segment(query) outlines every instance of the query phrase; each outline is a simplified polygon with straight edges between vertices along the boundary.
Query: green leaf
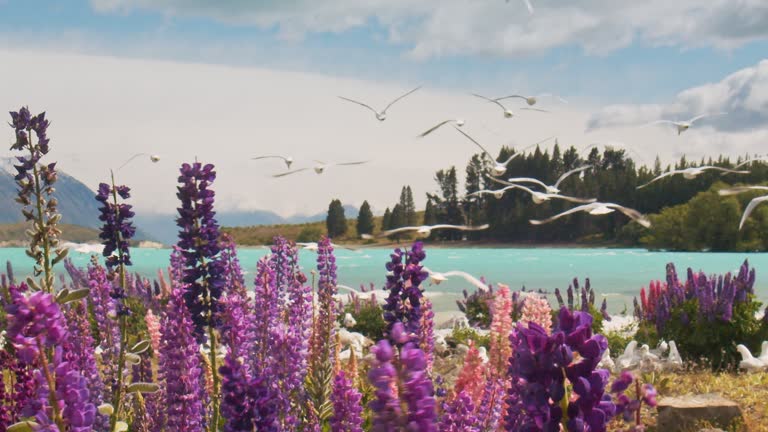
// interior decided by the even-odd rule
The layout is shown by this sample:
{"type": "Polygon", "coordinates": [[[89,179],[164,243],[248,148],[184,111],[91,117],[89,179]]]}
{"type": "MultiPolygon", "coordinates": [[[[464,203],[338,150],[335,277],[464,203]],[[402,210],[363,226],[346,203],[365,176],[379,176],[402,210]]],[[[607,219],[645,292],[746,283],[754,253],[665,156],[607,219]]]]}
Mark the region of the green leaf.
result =
{"type": "Polygon", "coordinates": [[[145,394],[149,394],[154,393],[160,390],[160,385],[153,383],[140,382],[136,382],[138,383],[133,383],[129,385],[126,389],[127,393],[132,393],[139,392],[145,394]]]}
{"type": "Polygon", "coordinates": [[[18,422],[12,425],[8,426],[7,432],[33,432],[39,425],[38,423],[31,421],[21,421],[23,422],[18,422]]]}
{"type": "Polygon", "coordinates": [[[150,341],[148,340],[143,340],[133,345],[135,346],[131,347],[129,351],[134,354],[140,354],[146,351],[150,346],[150,341]]]}
{"type": "Polygon", "coordinates": [[[60,304],[64,304],[75,301],[80,300],[87,297],[90,292],[90,288],[84,288],[69,292],[63,296],[60,295],[57,299],[60,304]]]}
{"type": "Polygon", "coordinates": [[[27,284],[34,290],[36,291],[40,291],[40,287],[39,286],[31,277],[27,277],[26,280],[27,284]]]}
{"type": "Polygon", "coordinates": [[[60,249],[56,252],[57,256],[52,260],[52,265],[56,265],[67,257],[69,250],[70,249],[65,248],[64,249],[60,249]]]}
{"type": "Polygon", "coordinates": [[[61,303],[61,300],[68,295],[69,295],[69,289],[67,288],[63,288],[56,296],[56,298],[57,302],[61,303]]]}

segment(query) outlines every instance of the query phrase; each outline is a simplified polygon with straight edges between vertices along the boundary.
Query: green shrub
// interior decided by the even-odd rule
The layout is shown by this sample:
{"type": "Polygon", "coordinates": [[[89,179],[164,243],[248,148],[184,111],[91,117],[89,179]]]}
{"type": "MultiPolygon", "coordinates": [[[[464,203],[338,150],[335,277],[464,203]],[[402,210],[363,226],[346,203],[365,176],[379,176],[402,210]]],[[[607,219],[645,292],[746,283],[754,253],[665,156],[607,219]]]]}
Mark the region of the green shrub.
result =
{"type": "Polygon", "coordinates": [[[303,228],[298,235],[296,241],[299,242],[317,242],[324,233],[322,229],[316,226],[310,225],[303,228]]]}
{"type": "Polygon", "coordinates": [[[346,313],[350,313],[357,323],[349,330],[358,332],[375,341],[377,341],[383,338],[383,334],[386,324],[383,318],[383,309],[379,304],[368,301],[357,300],[352,302],[346,303],[343,307],[343,311],[338,318],[340,324],[343,324],[343,319],[346,313]]]}
{"type": "Polygon", "coordinates": [[[469,345],[469,341],[473,340],[478,347],[482,346],[489,350],[490,342],[490,335],[484,335],[471,328],[466,328],[454,327],[453,331],[450,337],[457,344],[469,345]]]}

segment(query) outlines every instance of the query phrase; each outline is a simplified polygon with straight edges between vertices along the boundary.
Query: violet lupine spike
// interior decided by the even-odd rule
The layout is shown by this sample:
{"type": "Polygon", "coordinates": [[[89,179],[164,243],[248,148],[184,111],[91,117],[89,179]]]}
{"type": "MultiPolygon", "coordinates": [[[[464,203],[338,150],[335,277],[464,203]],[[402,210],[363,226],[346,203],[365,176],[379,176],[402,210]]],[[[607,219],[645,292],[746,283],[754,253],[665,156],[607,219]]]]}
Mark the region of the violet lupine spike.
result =
{"type": "Polygon", "coordinates": [[[472,399],[466,391],[461,391],[454,399],[447,403],[437,428],[441,432],[480,432],[487,429],[480,429],[479,425],[479,421],[474,412],[475,408],[472,399]]]}
{"type": "Polygon", "coordinates": [[[225,355],[224,363],[219,369],[222,379],[222,384],[221,391],[222,395],[221,410],[222,416],[225,420],[224,431],[231,432],[252,431],[254,427],[254,415],[252,402],[249,398],[248,393],[249,378],[247,372],[242,363],[242,359],[237,356],[232,350],[225,355]]]}
{"type": "Polygon", "coordinates": [[[436,406],[432,382],[427,375],[427,365],[426,358],[422,350],[417,347],[414,342],[407,342],[400,351],[400,360],[402,367],[402,397],[408,408],[407,424],[408,429],[427,432],[436,431],[436,406]]]}
{"type": "Polygon", "coordinates": [[[254,320],[254,355],[250,356],[251,364],[256,368],[268,367],[271,363],[271,351],[270,330],[277,324],[279,317],[279,301],[274,272],[270,267],[267,258],[261,258],[257,264],[257,272],[255,284],[254,311],[259,314],[257,319],[254,320]],[[257,366],[260,364],[264,366],[257,366]]]}
{"type": "Polygon", "coordinates": [[[294,273],[298,263],[298,252],[296,246],[292,245],[282,236],[275,236],[273,239],[273,244],[270,248],[272,252],[269,259],[271,267],[275,273],[276,280],[276,284],[278,291],[281,295],[286,292],[295,277],[294,273]]]}
{"type": "Polygon", "coordinates": [[[422,312],[422,304],[423,293],[419,285],[428,278],[428,274],[420,264],[426,257],[422,242],[416,241],[410,250],[395,249],[391,256],[391,261],[385,265],[388,272],[385,288],[389,293],[383,308],[384,312],[384,318],[387,323],[385,334],[391,338],[390,334],[395,323],[400,322],[404,325],[407,334],[418,335],[422,312]]]}
{"type": "Polygon", "coordinates": [[[169,279],[171,284],[171,288],[182,288],[186,285],[183,281],[184,275],[184,263],[185,261],[181,250],[178,246],[174,245],[170,255],[170,264],[168,269],[169,279]]]}
{"type": "Polygon", "coordinates": [[[427,363],[427,371],[431,374],[434,358],[434,344],[435,340],[434,335],[434,312],[432,308],[432,304],[429,299],[425,299],[423,303],[423,312],[420,324],[418,336],[419,336],[419,347],[421,348],[425,355],[427,363]]]}
{"type": "Polygon", "coordinates": [[[289,303],[287,307],[287,315],[288,325],[287,336],[290,341],[288,345],[289,352],[285,356],[290,359],[288,363],[290,365],[289,372],[284,378],[283,385],[287,396],[291,399],[294,406],[299,406],[303,397],[305,379],[308,371],[309,347],[309,341],[311,336],[312,318],[312,286],[304,285],[306,278],[302,273],[298,273],[288,289],[289,303]]]}
{"type": "MultiPolygon", "coordinates": [[[[29,412],[34,411],[28,406],[34,401],[36,393],[36,383],[32,375],[31,368],[16,357],[12,355],[5,349],[0,352],[0,370],[7,371],[13,383],[10,394],[6,394],[0,404],[0,413],[4,413],[0,419],[9,419],[5,422],[0,422],[0,425],[10,425],[12,421],[22,416],[22,412],[29,412]]],[[[6,386],[0,386],[4,391],[6,386]]]]}
{"type": "Polygon", "coordinates": [[[241,291],[245,292],[246,288],[242,269],[237,254],[236,245],[232,237],[228,233],[221,234],[221,260],[224,266],[225,284],[228,292],[237,291],[241,291]]]}
{"type": "Polygon", "coordinates": [[[602,316],[605,321],[611,321],[612,317],[608,314],[607,309],[607,299],[604,298],[600,309],[600,312],[602,316]]]}
{"type": "Polygon", "coordinates": [[[249,297],[243,292],[234,290],[221,300],[222,310],[220,320],[220,339],[222,343],[227,345],[230,351],[234,351],[234,358],[241,358],[248,359],[254,352],[255,348],[254,344],[255,340],[256,324],[256,311],[249,297]]]}
{"type": "Polygon", "coordinates": [[[200,396],[203,376],[200,361],[199,347],[194,336],[194,329],[190,315],[183,298],[183,292],[179,289],[174,289],[166,309],[162,327],[164,331],[162,335],[159,362],[159,369],[163,374],[164,382],[165,402],[167,419],[164,425],[166,430],[183,431],[199,431],[204,429],[204,407],[200,396]]]}
{"type": "Polygon", "coordinates": [[[71,303],[66,313],[69,334],[70,336],[64,345],[66,350],[65,357],[71,364],[85,376],[90,396],[90,401],[99,406],[104,400],[104,384],[101,379],[94,356],[95,344],[91,332],[90,324],[88,320],[87,309],[84,301],[71,303]]]}
{"type": "Polygon", "coordinates": [[[334,363],[333,352],[330,348],[334,340],[336,308],[335,296],[337,292],[336,260],[333,251],[333,247],[329,238],[323,236],[318,243],[317,259],[318,279],[318,299],[319,307],[317,321],[318,334],[313,336],[313,359],[322,356],[323,361],[334,363]]]}
{"type": "Polygon", "coordinates": [[[498,431],[500,419],[502,418],[502,412],[505,405],[504,396],[506,392],[505,381],[501,379],[487,379],[483,392],[481,401],[476,410],[476,414],[480,431],[498,431]]]}
{"type": "Polygon", "coordinates": [[[86,272],[81,269],[77,267],[72,263],[71,259],[68,258],[64,260],[64,266],[72,281],[74,288],[78,289],[88,286],[88,280],[86,272]]]}
{"type": "Polygon", "coordinates": [[[344,372],[340,371],[334,379],[333,388],[331,399],[334,413],[330,420],[331,431],[336,432],[362,432],[362,408],[361,401],[362,395],[357,389],[353,387],[352,382],[346,378],[344,372]]]}
{"type": "Polygon", "coordinates": [[[567,300],[568,308],[572,310],[574,309],[574,291],[571,285],[570,284],[567,290],[567,300]]]}
{"type": "Polygon", "coordinates": [[[396,384],[397,378],[397,372],[393,364],[393,350],[387,339],[383,339],[370,349],[375,357],[368,372],[368,380],[374,388],[374,399],[368,404],[373,413],[372,426],[372,432],[387,432],[399,429],[399,418],[401,414],[401,405],[396,384]]]}
{"type": "Polygon", "coordinates": [[[101,228],[99,237],[104,245],[102,255],[106,258],[105,263],[107,268],[111,269],[122,264],[131,265],[129,242],[134,235],[136,230],[131,220],[135,214],[131,209],[132,205],[116,202],[117,195],[124,200],[130,197],[130,189],[125,186],[111,186],[105,183],[100,183],[98,189],[96,200],[101,203],[99,220],[104,223],[101,228]]]}
{"type": "Polygon", "coordinates": [[[252,378],[248,385],[248,395],[253,404],[253,412],[255,431],[277,431],[281,429],[278,420],[278,407],[272,390],[270,384],[270,380],[266,372],[262,372],[263,375],[257,375],[252,378]]]}

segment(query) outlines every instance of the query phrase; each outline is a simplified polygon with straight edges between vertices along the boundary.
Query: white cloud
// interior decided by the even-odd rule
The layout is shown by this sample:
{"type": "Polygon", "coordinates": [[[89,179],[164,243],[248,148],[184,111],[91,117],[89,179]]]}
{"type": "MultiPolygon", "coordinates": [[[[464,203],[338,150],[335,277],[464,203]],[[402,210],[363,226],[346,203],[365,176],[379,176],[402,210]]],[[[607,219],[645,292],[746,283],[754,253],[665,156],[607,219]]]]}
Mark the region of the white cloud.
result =
{"type": "Polygon", "coordinates": [[[207,0],[91,0],[94,9],[105,14],[136,9],[160,11],[171,16],[201,16],[232,24],[257,26],[263,28],[278,27],[283,35],[296,38],[307,32],[340,32],[363,25],[372,20],[387,28],[391,41],[411,45],[410,55],[417,58],[462,54],[480,54],[513,56],[534,54],[554,47],[577,45],[591,53],[602,54],[624,47],[638,40],[649,44],[677,46],[684,48],[709,46],[727,50],[768,36],[768,2],[761,0],[647,0],[634,2],[610,0],[532,0],[537,11],[530,17],[522,0],[506,2],[499,0],[356,0],[287,0],[265,1],[233,0],[212,2],[207,0]]]}
{"type": "Polygon", "coordinates": [[[719,131],[730,132],[740,132],[758,129],[765,129],[768,124],[768,58],[754,66],[743,69],[731,74],[720,81],[691,88],[680,92],[672,103],[666,105],[656,104],[634,105],[612,105],[604,108],[590,118],[587,126],[591,129],[609,127],[639,125],[660,119],[685,120],[706,113],[726,112],[727,115],[701,120],[719,131]]]}

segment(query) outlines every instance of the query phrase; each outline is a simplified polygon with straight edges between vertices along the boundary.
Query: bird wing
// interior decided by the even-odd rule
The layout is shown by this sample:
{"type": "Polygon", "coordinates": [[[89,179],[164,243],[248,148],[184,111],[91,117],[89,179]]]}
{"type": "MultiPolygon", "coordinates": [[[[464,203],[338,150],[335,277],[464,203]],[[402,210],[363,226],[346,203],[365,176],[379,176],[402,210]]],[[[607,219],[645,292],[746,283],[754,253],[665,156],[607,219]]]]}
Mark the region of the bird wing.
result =
{"type": "Polygon", "coordinates": [[[478,97],[495,104],[502,108],[502,109],[506,111],[507,109],[506,107],[501,104],[498,100],[499,99],[493,99],[477,94],[471,93],[475,96],[478,97]]]}
{"type": "Polygon", "coordinates": [[[730,173],[749,174],[750,172],[751,171],[743,170],[736,170],[715,166],[705,166],[699,168],[704,169],[711,169],[721,171],[725,173],[730,173]]]}
{"type": "Polygon", "coordinates": [[[485,176],[485,177],[493,181],[506,186],[518,188],[522,188],[523,186],[515,184],[502,180],[496,178],[491,176],[485,176]]]}
{"type": "Polygon", "coordinates": [[[647,124],[650,125],[663,123],[666,123],[674,125],[678,125],[679,123],[679,122],[668,120],[656,120],[658,121],[654,121],[647,124]]]}
{"type": "Polygon", "coordinates": [[[449,119],[441,122],[424,132],[419,135],[418,138],[422,138],[439,128],[444,125],[455,120],[449,119]]]}
{"type": "MultiPolygon", "coordinates": [[[[734,169],[737,169],[745,165],[749,164],[753,162],[762,161],[766,161],[766,159],[765,157],[761,157],[759,158],[749,159],[735,166],[734,169]]],[[[726,173],[722,174],[725,175],[726,173]]]]}
{"type": "Polygon", "coordinates": [[[251,160],[257,160],[269,158],[279,158],[285,161],[287,161],[287,158],[279,155],[266,155],[264,156],[260,156],[251,158],[251,160]]]}
{"type": "Polygon", "coordinates": [[[507,181],[511,183],[534,183],[539,185],[545,188],[546,190],[547,186],[547,185],[538,179],[525,177],[518,177],[514,178],[509,178],[507,181]]]}
{"type": "Polygon", "coordinates": [[[414,231],[419,229],[421,227],[408,226],[406,227],[401,227],[384,231],[383,231],[377,236],[380,237],[386,237],[399,232],[410,231],[414,231]]]}
{"type": "Polygon", "coordinates": [[[481,290],[486,291],[488,290],[488,286],[478,279],[471,275],[465,272],[461,271],[448,271],[448,272],[441,273],[445,276],[458,276],[464,278],[465,280],[481,290]]]}
{"type": "Polygon", "coordinates": [[[347,98],[346,97],[338,96],[340,99],[348,101],[359,105],[365,107],[371,111],[375,114],[379,114],[375,109],[364,103],[347,98]]]}
{"type": "Polygon", "coordinates": [[[545,194],[548,196],[552,198],[560,199],[576,203],[583,203],[583,204],[596,202],[598,200],[595,198],[589,198],[591,199],[573,197],[557,194],[545,194]]]}
{"type": "Polygon", "coordinates": [[[495,161],[495,158],[480,144],[474,139],[466,133],[460,129],[454,126],[454,129],[461,133],[463,135],[475,144],[485,153],[490,157],[492,161],[495,161]]]}
{"type": "Polygon", "coordinates": [[[554,185],[555,188],[558,188],[559,184],[563,181],[569,176],[575,173],[577,173],[583,171],[592,167],[591,165],[586,165],[566,172],[560,176],[554,185]]]}
{"type": "Polygon", "coordinates": [[[535,108],[523,107],[518,109],[523,110],[531,110],[536,111],[549,113],[551,111],[535,108]]]}
{"type": "Polygon", "coordinates": [[[529,14],[533,15],[534,13],[534,9],[530,1],[531,0],[524,0],[526,6],[529,12],[529,14]]]}
{"type": "MultiPolygon", "coordinates": [[[[527,101],[528,98],[524,96],[520,95],[508,95],[510,96],[499,97],[501,98],[497,98],[494,100],[498,101],[511,98],[519,98],[527,101]]],[[[475,95],[481,97],[483,96],[475,95]]]]}
{"type": "Polygon", "coordinates": [[[485,224],[477,226],[465,226],[461,225],[441,224],[430,226],[431,230],[437,229],[454,229],[466,231],[474,231],[487,229],[489,226],[489,224],[485,224]]]}
{"type": "Polygon", "coordinates": [[[688,123],[692,124],[696,121],[703,118],[708,117],[715,116],[724,115],[728,114],[725,112],[718,112],[720,113],[706,114],[702,114],[695,117],[689,120],[688,123]]]}
{"type": "Polygon", "coordinates": [[[302,168],[300,169],[289,171],[282,173],[273,175],[272,177],[276,178],[285,176],[299,172],[304,171],[310,169],[308,168],[302,168]]]}
{"type": "Polygon", "coordinates": [[[747,206],[742,217],[740,222],[739,229],[740,231],[742,228],[744,223],[748,217],[755,208],[758,205],[763,202],[768,201],[768,195],[752,199],[747,206]]]}
{"type": "Polygon", "coordinates": [[[618,210],[627,216],[634,220],[635,220],[643,226],[650,227],[650,222],[643,214],[638,211],[634,209],[623,206],[616,204],[608,203],[610,204],[605,204],[609,207],[618,210]]]}
{"type": "Polygon", "coordinates": [[[645,187],[658,180],[668,176],[681,173],[681,171],[677,170],[672,170],[670,171],[662,174],[656,177],[650,181],[642,185],[637,187],[636,189],[640,189],[645,187]]]}
{"type": "Polygon", "coordinates": [[[529,223],[536,225],[540,225],[544,224],[549,223],[564,216],[579,212],[580,211],[586,211],[592,209],[594,206],[591,204],[586,204],[584,205],[577,206],[546,219],[540,220],[529,220],[529,223]]]}
{"type": "Polygon", "coordinates": [[[421,86],[419,86],[415,88],[398,97],[387,105],[382,112],[386,112],[392,105],[421,88],[421,86]]]}
{"type": "Polygon", "coordinates": [[[754,190],[764,190],[768,191],[768,186],[735,186],[737,187],[726,188],[718,190],[719,196],[726,196],[733,195],[754,190]]]}
{"type": "Polygon", "coordinates": [[[547,138],[546,138],[523,148],[519,151],[517,151],[512,155],[509,158],[504,164],[505,165],[509,164],[513,159],[519,156],[529,149],[537,146],[551,139],[555,138],[555,136],[551,136],[547,138]]]}
{"type": "Polygon", "coordinates": [[[357,161],[355,162],[350,162],[336,163],[332,165],[336,165],[339,166],[356,165],[364,164],[370,161],[357,161]]]}

